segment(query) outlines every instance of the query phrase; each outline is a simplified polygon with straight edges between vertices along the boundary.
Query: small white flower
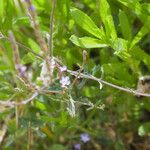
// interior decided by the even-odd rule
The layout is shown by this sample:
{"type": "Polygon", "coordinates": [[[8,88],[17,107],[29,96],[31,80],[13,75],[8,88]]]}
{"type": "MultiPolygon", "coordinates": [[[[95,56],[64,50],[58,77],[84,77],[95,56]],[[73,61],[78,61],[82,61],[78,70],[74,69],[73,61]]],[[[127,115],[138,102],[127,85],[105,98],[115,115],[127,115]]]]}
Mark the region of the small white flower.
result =
{"type": "Polygon", "coordinates": [[[43,83],[45,86],[49,86],[50,80],[51,82],[51,77],[53,74],[55,66],[55,62],[53,58],[50,59],[49,57],[49,63],[50,67],[48,70],[47,66],[46,61],[45,59],[43,63],[42,62],[42,67],[40,77],[43,82],[43,83]]]}
{"type": "Polygon", "coordinates": [[[66,86],[70,85],[70,79],[67,75],[66,77],[62,77],[60,81],[60,83],[62,87],[66,87],[66,86]]]}
{"type": "Polygon", "coordinates": [[[67,70],[67,67],[65,66],[61,67],[59,67],[60,72],[63,72],[67,70]]]}

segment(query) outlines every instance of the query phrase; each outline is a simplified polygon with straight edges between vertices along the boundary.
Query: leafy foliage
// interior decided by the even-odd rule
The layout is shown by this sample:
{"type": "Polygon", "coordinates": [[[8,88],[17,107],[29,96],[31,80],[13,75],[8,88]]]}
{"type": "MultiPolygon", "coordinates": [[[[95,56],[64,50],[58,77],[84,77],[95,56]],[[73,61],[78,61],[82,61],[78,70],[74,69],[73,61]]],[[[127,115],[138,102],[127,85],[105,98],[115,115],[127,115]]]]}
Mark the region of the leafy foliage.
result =
{"type": "Polygon", "coordinates": [[[138,149],[139,145],[143,145],[141,149],[149,149],[150,117],[149,119],[150,107],[149,97],[140,96],[135,92],[145,93],[149,93],[149,81],[146,80],[150,73],[150,55],[149,51],[150,47],[150,5],[149,1],[143,0],[87,0],[77,1],[65,0],[57,1],[54,8],[55,0],[37,0],[33,1],[27,0],[22,1],[18,0],[0,0],[0,100],[0,149],[7,150],[34,149],[38,150],[45,149],[59,150],[70,149],[91,149],[95,150],[106,149],[113,149],[117,150],[130,149],[138,149]],[[81,135],[88,135],[86,140],[81,139],[81,135]],[[43,49],[43,40],[46,44],[45,51],[43,49]],[[45,85],[43,80],[47,80],[45,85]],[[47,67],[49,61],[50,65],[47,67]]]}

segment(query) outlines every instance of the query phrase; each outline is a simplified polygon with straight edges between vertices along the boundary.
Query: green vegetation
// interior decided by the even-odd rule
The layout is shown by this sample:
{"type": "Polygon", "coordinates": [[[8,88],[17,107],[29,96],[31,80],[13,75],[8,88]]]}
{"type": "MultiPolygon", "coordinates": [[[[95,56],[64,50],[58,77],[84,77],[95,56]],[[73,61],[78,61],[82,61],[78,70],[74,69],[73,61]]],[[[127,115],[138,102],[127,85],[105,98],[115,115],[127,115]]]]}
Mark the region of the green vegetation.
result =
{"type": "Polygon", "coordinates": [[[150,0],[54,0],[0,0],[0,149],[5,150],[92,150],[146,150],[150,149],[150,96],[149,92],[150,86],[150,0]]]}

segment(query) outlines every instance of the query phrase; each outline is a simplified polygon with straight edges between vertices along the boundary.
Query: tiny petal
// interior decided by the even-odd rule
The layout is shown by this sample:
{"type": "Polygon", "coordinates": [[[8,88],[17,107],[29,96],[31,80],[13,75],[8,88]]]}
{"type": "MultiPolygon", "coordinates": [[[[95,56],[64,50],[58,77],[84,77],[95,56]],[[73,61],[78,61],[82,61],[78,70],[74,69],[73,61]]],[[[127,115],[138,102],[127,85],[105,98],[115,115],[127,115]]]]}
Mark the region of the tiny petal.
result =
{"type": "Polygon", "coordinates": [[[61,67],[59,67],[60,72],[63,72],[67,70],[67,67],[65,66],[61,67]]]}
{"type": "Polygon", "coordinates": [[[70,85],[70,79],[67,75],[66,77],[62,77],[60,81],[60,83],[62,87],[66,87],[66,86],[70,85]]]}
{"type": "Polygon", "coordinates": [[[30,5],[29,8],[30,11],[34,11],[35,9],[36,8],[32,5],[30,5]]]}
{"type": "Polygon", "coordinates": [[[74,150],[80,150],[81,148],[81,147],[80,143],[76,143],[75,145],[74,143],[74,150]]]}
{"type": "Polygon", "coordinates": [[[21,64],[16,64],[18,65],[15,65],[16,70],[18,70],[20,78],[21,76],[22,78],[25,74],[27,67],[21,64]]]}
{"type": "Polygon", "coordinates": [[[20,69],[21,72],[25,72],[27,68],[26,66],[22,66],[20,69]]]}
{"type": "Polygon", "coordinates": [[[80,138],[82,142],[86,143],[91,140],[90,139],[90,138],[89,134],[85,133],[84,133],[80,135],[80,138]]]}

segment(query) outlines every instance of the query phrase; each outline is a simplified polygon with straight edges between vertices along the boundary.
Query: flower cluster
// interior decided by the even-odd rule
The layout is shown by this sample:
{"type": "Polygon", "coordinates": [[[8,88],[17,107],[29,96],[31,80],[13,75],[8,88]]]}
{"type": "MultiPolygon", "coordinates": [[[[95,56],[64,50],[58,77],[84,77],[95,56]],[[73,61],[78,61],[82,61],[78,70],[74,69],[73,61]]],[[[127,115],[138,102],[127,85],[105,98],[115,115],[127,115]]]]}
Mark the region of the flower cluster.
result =
{"type": "Polygon", "coordinates": [[[61,67],[59,67],[59,71],[62,72],[67,71],[67,67],[65,66],[61,67]]]}
{"type": "Polygon", "coordinates": [[[44,86],[45,84],[46,87],[50,85],[49,84],[52,79],[51,77],[52,77],[54,70],[55,66],[55,62],[53,58],[49,58],[49,63],[48,61],[49,65],[49,69],[47,63],[47,62],[45,59],[43,63],[42,62],[42,67],[40,75],[40,79],[42,80],[44,86]]]}
{"type": "Polygon", "coordinates": [[[61,87],[66,88],[67,88],[68,85],[70,85],[70,79],[67,75],[66,77],[62,76],[60,81],[61,87]]]}
{"type": "MultiPolygon", "coordinates": [[[[52,58],[50,59],[49,57],[49,64],[50,68],[48,68],[47,61],[45,60],[43,61],[42,66],[41,72],[40,75],[40,79],[46,87],[49,86],[50,81],[52,81],[52,79],[51,79],[53,75],[54,69],[57,65],[54,59],[52,58]]],[[[67,86],[69,86],[71,82],[70,83],[70,79],[69,76],[64,76],[63,74],[66,70],[67,72],[67,67],[65,66],[59,66],[58,68],[60,75],[59,79],[61,80],[59,81],[62,88],[67,88],[67,86]]]]}
{"type": "MultiPolygon", "coordinates": [[[[89,134],[86,133],[82,133],[80,136],[80,140],[84,143],[86,143],[90,141],[90,137],[89,134]]],[[[81,144],[79,143],[75,143],[77,144],[74,144],[73,148],[74,146],[74,150],[81,150],[81,144]]]]}
{"type": "Polygon", "coordinates": [[[90,141],[90,137],[89,134],[85,133],[84,133],[80,135],[80,138],[83,143],[88,143],[86,142],[90,141]]]}
{"type": "Polygon", "coordinates": [[[64,76],[62,75],[66,70],[67,72],[67,66],[63,66],[61,67],[62,66],[58,67],[60,74],[61,74],[60,83],[62,88],[67,88],[67,86],[69,86],[71,82],[70,83],[70,79],[69,76],[64,76]]]}
{"type": "Polygon", "coordinates": [[[28,5],[28,10],[33,11],[35,10],[35,7],[32,5],[30,0],[24,0],[22,1],[28,3],[29,7],[28,5]]]}

